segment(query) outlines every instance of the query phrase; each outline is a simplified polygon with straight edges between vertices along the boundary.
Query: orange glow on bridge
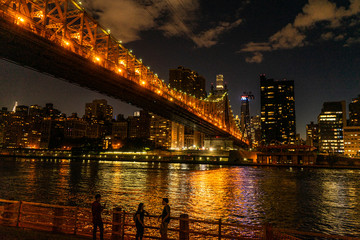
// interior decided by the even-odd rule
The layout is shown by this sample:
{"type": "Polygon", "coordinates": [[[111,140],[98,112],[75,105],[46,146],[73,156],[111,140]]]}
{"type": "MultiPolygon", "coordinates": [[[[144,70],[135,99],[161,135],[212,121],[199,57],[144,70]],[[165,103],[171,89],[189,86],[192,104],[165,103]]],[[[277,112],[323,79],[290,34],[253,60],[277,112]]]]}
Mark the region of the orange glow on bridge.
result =
{"type": "Polygon", "coordinates": [[[17,25],[62,47],[65,49],[85,58],[133,82],[167,100],[181,107],[201,119],[202,122],[217,126],[218,131],[228,134],[237,139],[247,143],[242,137],[241,133],[236,125],[232,111],[229,102],[227,92],[215,99],[200,99],[180,91],[171,88],[145,65],[142,60],[137,58],[132,54],[132,50],[127,49],[116,39],[110,34],[110,30],[104,28],[87,13],[80,4],[72,0],[62,0],[52,1],[40,0],[36,1],[30,0],[0,0],[0,17],[7,21],[17,25]]]}

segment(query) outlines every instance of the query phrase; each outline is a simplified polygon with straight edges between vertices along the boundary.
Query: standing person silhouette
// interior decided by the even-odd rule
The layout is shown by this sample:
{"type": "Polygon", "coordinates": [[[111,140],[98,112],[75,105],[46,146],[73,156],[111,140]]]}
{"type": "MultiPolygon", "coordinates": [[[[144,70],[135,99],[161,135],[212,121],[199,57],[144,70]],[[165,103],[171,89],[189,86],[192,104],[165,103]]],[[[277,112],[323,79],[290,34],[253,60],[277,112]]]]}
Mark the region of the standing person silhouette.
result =
{"type": "Polygon", "coordinates": [[[99,194],[98,193],[95,197],[95,201],[92,204],[92,208],[93,226],[93,240],[96,240],[96,237],[97,227],[99,227],[100,233],[100,240],[103,240],[103,233],[104,229],[102,219],[101,214],[106,205],[106,202],[103,208],[100,203],[101,199],[101,195],[99,194]]]}
{"type": "Polygon", "coordinates": [[[138,206],[137,212],[135,214],[135,222],[137,231],[136,234],[136,240],[142,240],[143,238],[145,225],[144,222],[144,216],[147,215],[148,217],[149,213],[144,210],[144,204],[142,203],[141,202],[138,206]]]}
{"type": "Polygon", "coordinates": [[[161,223],[160,228],[161,239],[167,240],[167,235],[168,225],[170,221],[170,206],[168,205],[169,201],[168,198],[163,198],[162,203],[162,204],[164,207],[162,213],[159,217],[158,219],[162,218],[161,219],[161,223]]]}

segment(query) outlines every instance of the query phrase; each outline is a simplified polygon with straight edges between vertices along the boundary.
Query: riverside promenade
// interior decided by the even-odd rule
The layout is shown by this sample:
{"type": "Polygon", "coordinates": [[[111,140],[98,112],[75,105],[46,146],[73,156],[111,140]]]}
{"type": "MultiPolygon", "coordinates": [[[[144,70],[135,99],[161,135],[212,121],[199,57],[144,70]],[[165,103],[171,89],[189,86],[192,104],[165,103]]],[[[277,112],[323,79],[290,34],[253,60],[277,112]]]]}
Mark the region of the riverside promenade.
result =
{"type": "Polygon", "coordinates": [[[32,159],[62,159],[79,160],[116,161],[145,162],[159,162],[176,163],[199,164],[225,165],[238,166],[254,166],[285,167],[314,168],[347,169],[360,169],[360,158],[350,158],[342,156],[330,156],[318,155],[317,160],[311,161],[306,161],[301,163],[289,161],[275,160],[271,163],[257,159],[257,152],[235,151],[162,151],[140,152],[123,152],[117,151],[91,152],[75,152],[68,150],[50,150],[28,149],[0,149],[0,157],[18,157],[32,159]]]}
{"type": "MultiPolygon", "coordinates": [[[[69,236],[77,236],[90,239],[92,230],[91,209],[87,208],[53,205],[38,203],[0,199],[0,225],[8,227],[29,229],[46,232],[65,234],[69,236]]],[[[228,222],[226,219],[221,219],[209,221],[205,220],[193,219],[187,214],[182,214],[179,216],[172,216],[169,226],[169,239],[182,239],[186,240],[193,239],[262,239],[266,240],[279,239],[287,239],[291,240],[300,239],[331,239],[360,240],[357,238],[347,236],[329,235],[312,232],[303,232],[294,230],[277,228],[268,224],[264,225],[247,225],[228,222]]],[[[104,238],[110,240],[117,240],[134,239],[135,233],[135,225],[132,219],[133,214],[125,211],[118,207],[113,209],[106,209],[103,214],[104,226],[104,238]]],[[[144,239],[160,239],[159,230],[158,216],[151,215],[145,218],[146,227],[144,239]]]]}

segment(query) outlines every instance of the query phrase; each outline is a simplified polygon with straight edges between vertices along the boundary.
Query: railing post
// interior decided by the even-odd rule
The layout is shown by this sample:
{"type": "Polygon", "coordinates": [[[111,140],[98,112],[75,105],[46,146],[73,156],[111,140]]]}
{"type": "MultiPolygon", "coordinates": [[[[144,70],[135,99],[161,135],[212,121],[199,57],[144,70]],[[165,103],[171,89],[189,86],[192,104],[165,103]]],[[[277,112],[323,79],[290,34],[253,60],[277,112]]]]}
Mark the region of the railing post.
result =
{"type": "Polygon", "coordinates": [[[74,227],[74,235],[78,234],[77,233],[77,227],[78,213],[79,208],[77,207],[75,208],[75,212],[74,227]]]}
{"type": "Polygon", "coordinates": [[[121,237],[120,233],[121,234],[123,234],[119,231],[122,229],[120,223],[121,225],[122,216],[121,218],[122,212],[120,207],[115,207],[117,208],[113,208],[112,228],[112,233],[111,240],[119,240],[121,237]]]}
{"type": "Polygon", "coordinates": [[[220,217],[219,222],[219,228],[218,239],[220,240],[221,238],[221,234],[222,222],[220,217]]]}
{"type": "Polygon", "coordinates": [[[62,226],[61,226],[63,221],[62,217],[64,216],[64,209],[60,207],[56,207],[54,210],[53,225],[52,231],[55,232],[61,232],[61,230],[62,226]]]}
{"type": "Polygon", "coordinates": [[[22,207],[22,201],[19,201],[18,213],[17,216],[16,227],[19,227],[21,213],[22,207]]]}
{"type": "Polygon", "coordinates": [[[262,239],[267,240],[271,240],[275,239],[273,237],[273,233],[272,228],[270,224],[266,223],[264,227],[264,238],[262,239]]]}
{"type": "Polygon", "coordinates": [[[122,234],[121,236],[121,240],[124,240],[125,238],[124,239],[125,235],[125,211],[124,209],[122,213],[121,230],[122,234]]]}
{"type": "Polygon", "coordinates": [[[181,214],[180,217],[180,224],[179,239],[182,240],[189,240],[189,215],[187,214],[181,214]]]}

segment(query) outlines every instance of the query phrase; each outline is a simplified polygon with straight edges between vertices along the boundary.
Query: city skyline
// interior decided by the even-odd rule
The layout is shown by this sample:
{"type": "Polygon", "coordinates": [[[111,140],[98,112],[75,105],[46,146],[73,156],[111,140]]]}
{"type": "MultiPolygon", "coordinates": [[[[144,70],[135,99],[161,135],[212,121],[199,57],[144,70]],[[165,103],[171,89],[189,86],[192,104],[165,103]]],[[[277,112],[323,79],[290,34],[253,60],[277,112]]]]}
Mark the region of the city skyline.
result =
{"type": "MultiPolygon", "coordinates": [[[[258,79],[259,74],[264,73],[271,78],[280,79],[284,77],[295,81],[295,100],[297,120],[297,130],[304,139],[306,124],[316,120],[321,111],[322,102],[346,100],[346,105],[360,93],[360,76],[356,69],[359,64],[359,37],[355,29],[359,24],[360,1],[332,2],[324,1],[300,1],[296,3],[269,3],[265,1],[230,1],[223,3],[216,2],[205,4],[201,1],[181,1],[166,1],[166,4],[154,3],[146,7],[137,2],[124,1],[110,10],[107,6],[113,6],[107,1],[93,1],[91,5],[85,4],[86,8],[98,13],[98,20],[113,33],[125,42],[125,46],[134,50],[135,55],[142,58],[145,63],[164,80],[168,81],[168,70],[181,65],[192,69],[206,78],[206,90],[209,91],[210,83],[216,83],[215,74],[223,74],[228,86],[231,103],[235,114],[240,115],[241,94],[245,91],[252,91],[256,97],[250,104],[251,115],[260,114],[260,83],[258,79]],[[114,8],[119,10],[126,3],[130,3],[123,9],[136,16],[144,10],[153,21],[151,26],[140,25],[140,18],[130,19],[129,23],[135,28],[126,28],[121,18],[112,17],[114,8]],[[162,16],[157,10],[169,11],[169,17],[162,16]],[[117,24],[125,27],[117,29],[111,26],[117,24]],[[316,13],[317,9],[323,9],[321,16],[316,13]],[[281,15],[277,10],[282,7],[281,15]]],[[[86,102],[96,99],[106,98],[113,107],[115,114],[122,113],[130,115],[137,109],[124,103],[59,80],[1,61],[0,66],[1,71],[0,105],[11,109],[15,101],[22,105],[54,103],[56,107],[69,115],[73,112],[77,112],[81,115],[86,102]]]]}

